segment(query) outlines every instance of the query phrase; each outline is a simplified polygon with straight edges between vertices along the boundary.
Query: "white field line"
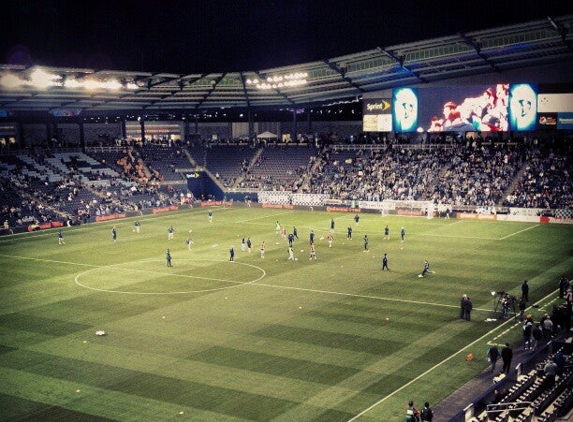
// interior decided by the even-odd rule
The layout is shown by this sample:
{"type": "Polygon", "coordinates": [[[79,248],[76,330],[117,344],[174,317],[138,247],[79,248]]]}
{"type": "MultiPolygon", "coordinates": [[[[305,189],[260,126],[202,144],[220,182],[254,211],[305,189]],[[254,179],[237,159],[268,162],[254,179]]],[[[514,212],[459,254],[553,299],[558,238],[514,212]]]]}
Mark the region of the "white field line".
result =
{"type": "MultiPolygon", "coordinates": [[[[304,288],[289,286],[277,285],[262,283],[254,283],[250,286],[259,286],[291,290],[314,293],[318,293],[330,295],[334,295],[368,299],[382,301],[398,302],[408,304],[412,304],[459,309],[459,305],[440,304],[438,303],[410,300],[378,296],[364,295],[349,293],[304,288]]],[[[490,309],[474,308],[474,310],[490,312],[492,311],[490,309]]]]}
{"type": "Polygon", "coordinates": [[[539,225],[537,223],[536,225],[528,227],[519,231],[513,233],[505,236],[499,239],[500,240],[504,240],[510,237],[517,235],[526,231],[528,231],[537,227],[539,227],[539,225]]]}
{"type": "Polygon", "coordinates": [[[284,212],[269,214],[259,217],[248,219],[240,220],[236,220],[235,223],[248,223],[253,222],[257,220],[265,219],[270,217],[281,216],[291,214],[295,211],[284,211],[284,212]]]}
{"type": "MultiPolygon", "coordinates": [[[[501,328],[513,322],[513,319],[509,319],[500,325],[494,328],[487,333],[477,339],[435,365],[391,393],[381,399],[355,416],[348,420],[347,422],[353,422],[373,409],[388,399],[417,381],[455,357],[462,353],[470,347],[486,338],[501,328]]],[[[540,302],[545,300],[556,292],[552,292],[539,301],[540,302]]]]}

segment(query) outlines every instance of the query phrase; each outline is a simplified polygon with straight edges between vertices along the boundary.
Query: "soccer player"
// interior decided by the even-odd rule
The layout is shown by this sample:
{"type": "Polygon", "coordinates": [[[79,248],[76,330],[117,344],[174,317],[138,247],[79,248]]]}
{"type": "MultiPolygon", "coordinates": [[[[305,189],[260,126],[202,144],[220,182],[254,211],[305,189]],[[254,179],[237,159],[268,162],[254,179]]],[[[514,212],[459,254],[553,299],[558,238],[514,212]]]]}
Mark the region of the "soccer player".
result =
{"type": "Polygon", "coordinates": [[[335,222],[334,219],[331,219],[330,225],[330,229],[333,230],[334,230],[335,226],[335,222]]]}
{"type": "Polygon", "coordinates": [[[401,227],[401,241],[404,242],[405,240],[405,228],[403,227],[401,227]]]}
{"type": "Polygon", "coordinates": [[[292,249],[292,246],[289,246],[288,250],[289,256],[288,260],[296,261],[295,260],[293,247],[292,249]]]}
{"type": "Polygon", "coordinates": [[[58,239],[59,245],[65,244],[62,232],[63,231],[59,230],[58,235],[58,239]]]}
{"type": "Polygon", "coordinates": [[[172,240],[174,237],[174,229],[171,225],[168,230],[168,240],[172,240]]]}
{"type": "Polygon", "coordinates": [[[111,231],[112,235],[112,239],[114,243],[116,242],[117,238],[117,231],[115,226],[113,226],[111,231]]]}
{"type": "Polygon", "coordinates": [[[140,233],[140,225],[139,221],[135,221],[134,226],[134,230],[136,233],[140,233]]]}
{"type": "Polygon", "coordinates": [[[314,233],[312,229],[309,236],[310,243],[311,245],[314,244],[315,233],[314,233]]]}
{"type": "Polygon", "coordinates": [[[423,277],[427,274],[431,272],[430,269],[430,265],[428,261],[426,259],[424,262],[424,268],[422,274],[419,276],[423,277]]]}
{"type": "Polygon", "coordinates": [[[354,218],[356,225],[360,224],[359,223],[360,217],[357,213],[354,218]]]}
{"type": "Polygon", "coordinates": [[[348,226],[347,231],[347,238],[348,240],[352,240],[352,232],[353,230],[351,226],[348,226]]]}
{"type": "Polygon", "coordinates": [[[389,267],[388,266],[388,260],[386,252],[383,257],[382,263],[383,263],[382,270],[383,272],[386,268],[386,270],[390,271],[389,267]]]}
{"type": "Polygon", "coordinates": [[[209,223],[212,223],[213,216],[213,212],[210,210],[208,213],[208,219],[209,223]]]}
{"type": "Polygon", "coordinates": [[[310,256],[309,260],[315,259],[315,260],[317,259],[316,255],[315,246],[313,242],[310,246],[310,256]]]}
{"type": "Polygon", "coordinates": [[[264,260],[265,249],[266,251],[266,245],[264,241],[261,244],[260,252],[262,260],[263,258],[264,260]]]}
{"type": "Polygon", "coordinates": [[[166,254],[166,261],[167,267],[172,267],[171,260],[171,256],[170,251],[171,250],[167,249],[166,254]]]}
{"type": "Polygon", "coordinates": [[[293,226],[293,236],[296,237],[297,241],[299,239],[297,230],[296,226],[293,226]]]}
{"type": "Polygon", "coordinates": [[[294,240],[294,235],[295,234],[291,233],[288,236],[288,240],[289,246],[290,248],[293,244],[294,240]]]}
{"type": "Polygon", "coordinates": [[[246,251],[246,241],[244,237],[243,236],[241,243],[241,249],[243,252],[246,251]]]}
{"type": "Polygon", "coordinates": [[[369,240],[367,235],[364,235],[364,251],[362,252],[369,252],[369,247],[368,249],[369,244],[369,240]]]}
{"type": "Polygon", "coordinates": [[[328,241],[329,247],[332,247],[333,239],[333,234],[330,232],[329,232],[327,237],[328,241]]]}
{"type": "Polygon", "coordinates": [[[187,247],[188,245],[188,250],[191,251],[191,246],[193,242],[191,238],[188,237],[186,241],[187,247]]]}
{"type": "Polygon", "coordinates": [[[250,237],[248,237],[247,240],[247,248],[249,253],[251,253],[252,249],[252,243],[250,237]]]}
{"type": "Polygon", "coordinates": [[[280,234],[281,228],[279,221],[277,219],[275,227],[275,232],[278,236],[280,234]]]}
{"type": "Polygon", "coordinates": [[[389,240],[390,238],[390,230],[388,226],[389,225],[386,225],[384,231],[384,240],[389,240]]]}
{"type": "Polygon", "coordinates": [[[231,245],[230,251],[229,249],[230,256],[229,261],[234,262],[234,258],[235,252],[233,247],[231,245]]]}

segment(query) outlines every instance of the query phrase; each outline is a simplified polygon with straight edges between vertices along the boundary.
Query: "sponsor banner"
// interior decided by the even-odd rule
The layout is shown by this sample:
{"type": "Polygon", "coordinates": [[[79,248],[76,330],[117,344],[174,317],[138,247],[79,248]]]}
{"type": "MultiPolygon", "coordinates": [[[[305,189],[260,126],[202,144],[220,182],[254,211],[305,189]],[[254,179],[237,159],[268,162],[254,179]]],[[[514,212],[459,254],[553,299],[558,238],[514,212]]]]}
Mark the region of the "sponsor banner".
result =
{"type": "Polygon", "coordinates": [[[554,224],[569,224],[569,225],[573,224],[573,219],[571,218],[565,218],[547,217],[542,217],[542,220],[544,219],[548,221],[541,221],[542,222],[546,222],[554,224]]]}
{"type": "Polygon", "coordinates": [[[363,100],[363,132],[388,132],[392,131],[391,98],[384,98],[382,99],[367,99],[363,100]]]}
{"type": "Polygon", "coordinates": [[[290,210],[294,209],[294,206],[290,204],[262,204],[262,208],[282,209],[290,209],[290,210]]]}
{"type": "Polygon", "coordinates": [[[95,219],[96,222],[108,221],[111,220],[125,218],[127,214],[123,213],[119,213],[121,214],[114,214],[103,216],[97,216],[95,219]]]}
{"type": "Polygon", "coordinates": [[[537,121],[538,119],[537,125],[539,129],[556,129],[557,125],[557,121],[558,115],[557,113],[538,113],[537,121]]]}
{"type": "Polygon", "coordinates": [[[497,220],[497,215],[495,214],[483,214],[469,213],[465,213],[461,212],[456,214],[456,217],[460,219],[471,220],[487,220],[492,221],[497,220]]]}
{"type": "Polygon", "coordinates": [[[557,129],[562,130],[569,130],[573,129],[573,112],[569,112],[571,113],[560,113],[558,114],[557,123],[557,129]]]}
{"type": "Polygon", "coordinates": [[[361,212],[360,208],[344,207],[336,207],[328,206],[330,207],[326,207],[326,211],[329,212],[344,212],[361,213],[361,212]]]}
{"type": "Polygon", "coordinates": [[[65,223],[57,221],[56,222],[52,222],[52,227],[63,227],[65,223]]]}
{"type": "Polygon", "coordinates": [[[366,209],[382,210],[386,208],[384,202],[376,201],[359,201],[358,204],[359,208],[366,209]]]}
{"type": "Polygon", "coordinates": [[[52,227],[52,225],[49,221],[48,223],[37,224],[33,224],[28,226],[28,231],[38,231],[44,229],[48,229],[52,227]]]}
{"type": "Polygon", "coordinates": [[[497,216],[497,220],[499,221],[522,222],[540,223],[540,217],[538,216],[531,215],[509,214],[498,214],[497,216]]]}
{"type": "Polygon", "coordinates": [[[398,209],[396,212],[396,214],[400,215],[411,216],[425,216],[426,214],[423,210],[417,209],[419,210],[398,209]]]}
{"type": "Polygon", "coordinates": [[[229,207],[232,206],[233,202],[229,201],[208,201],[206,202],[201,202],[201,207],[216,207],[225,206],[229,207]]]}
{"type": "Polygon", "coordinates": [[[538,112],[542,113],[569,112],[573,112],[573,93],[564,93],[562,94],[538,94],[537,102],[538,104],[538,112]]]}
{"type": "Polygon", "coordinates": [[[179,207],[173,205],[171,206],[159,208],[153,208],[151,212],[153,213],[151,214],[165,213],[163,212],[175,211],[179,209],[179,207]]]}

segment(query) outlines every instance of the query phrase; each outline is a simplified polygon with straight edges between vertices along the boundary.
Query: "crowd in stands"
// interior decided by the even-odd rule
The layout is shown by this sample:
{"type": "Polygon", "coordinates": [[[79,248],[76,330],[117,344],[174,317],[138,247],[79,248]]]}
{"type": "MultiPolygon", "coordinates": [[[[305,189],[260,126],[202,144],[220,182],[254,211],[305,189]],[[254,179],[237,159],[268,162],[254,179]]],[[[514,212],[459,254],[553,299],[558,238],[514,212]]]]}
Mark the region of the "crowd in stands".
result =
{"type": "Polygon", "coordinates": [[[225,189],[319,194],[338,199],[377,201],[390,200],[406,200],[429,201],[454,207],[522,207],[542,209],[573,209],[573,183],[570,170],[573,166],[573,146],[565,141],[547,140],[519,140],[504,142],[483,138],[436,144],[402,144],[390,142],[373,145],[342,145],[328,142],[318,146],[292,147],[274,145],[262,148],[240,145],[186,147],[177,142],[127,146],[107,150],[91,148],[88,156],[82,152],[62,154],[56,149],[33,148],[0,157],[1,187],[6,196],[18,198],[2,206],[2,218],[11,226],[21,225],[33,220],[40,222],[67,215],[84,219],[94,216],[188,202],[185,178],[177,170],[201,166],[209,170],[225,189]]]}

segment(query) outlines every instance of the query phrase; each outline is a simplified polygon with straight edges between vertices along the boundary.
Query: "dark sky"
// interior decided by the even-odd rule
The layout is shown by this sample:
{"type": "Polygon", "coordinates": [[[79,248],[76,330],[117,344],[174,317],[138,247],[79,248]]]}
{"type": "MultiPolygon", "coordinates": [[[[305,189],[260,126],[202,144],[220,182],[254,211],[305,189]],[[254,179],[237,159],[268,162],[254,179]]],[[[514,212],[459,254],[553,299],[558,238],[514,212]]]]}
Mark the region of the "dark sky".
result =
{"type": "Polygon", "coordinates": [[[56,66],[153,72],[192,73],[256,70],[321,60],[371,49],[475,30],[484,29],[573,13],[573,1],[537,0],[483,0],[479,1],[391,0],[265,0],[201,0],[114,0],[87,1],[83,0],[4,0],[0,8],[0,63],[56,66]]]}

